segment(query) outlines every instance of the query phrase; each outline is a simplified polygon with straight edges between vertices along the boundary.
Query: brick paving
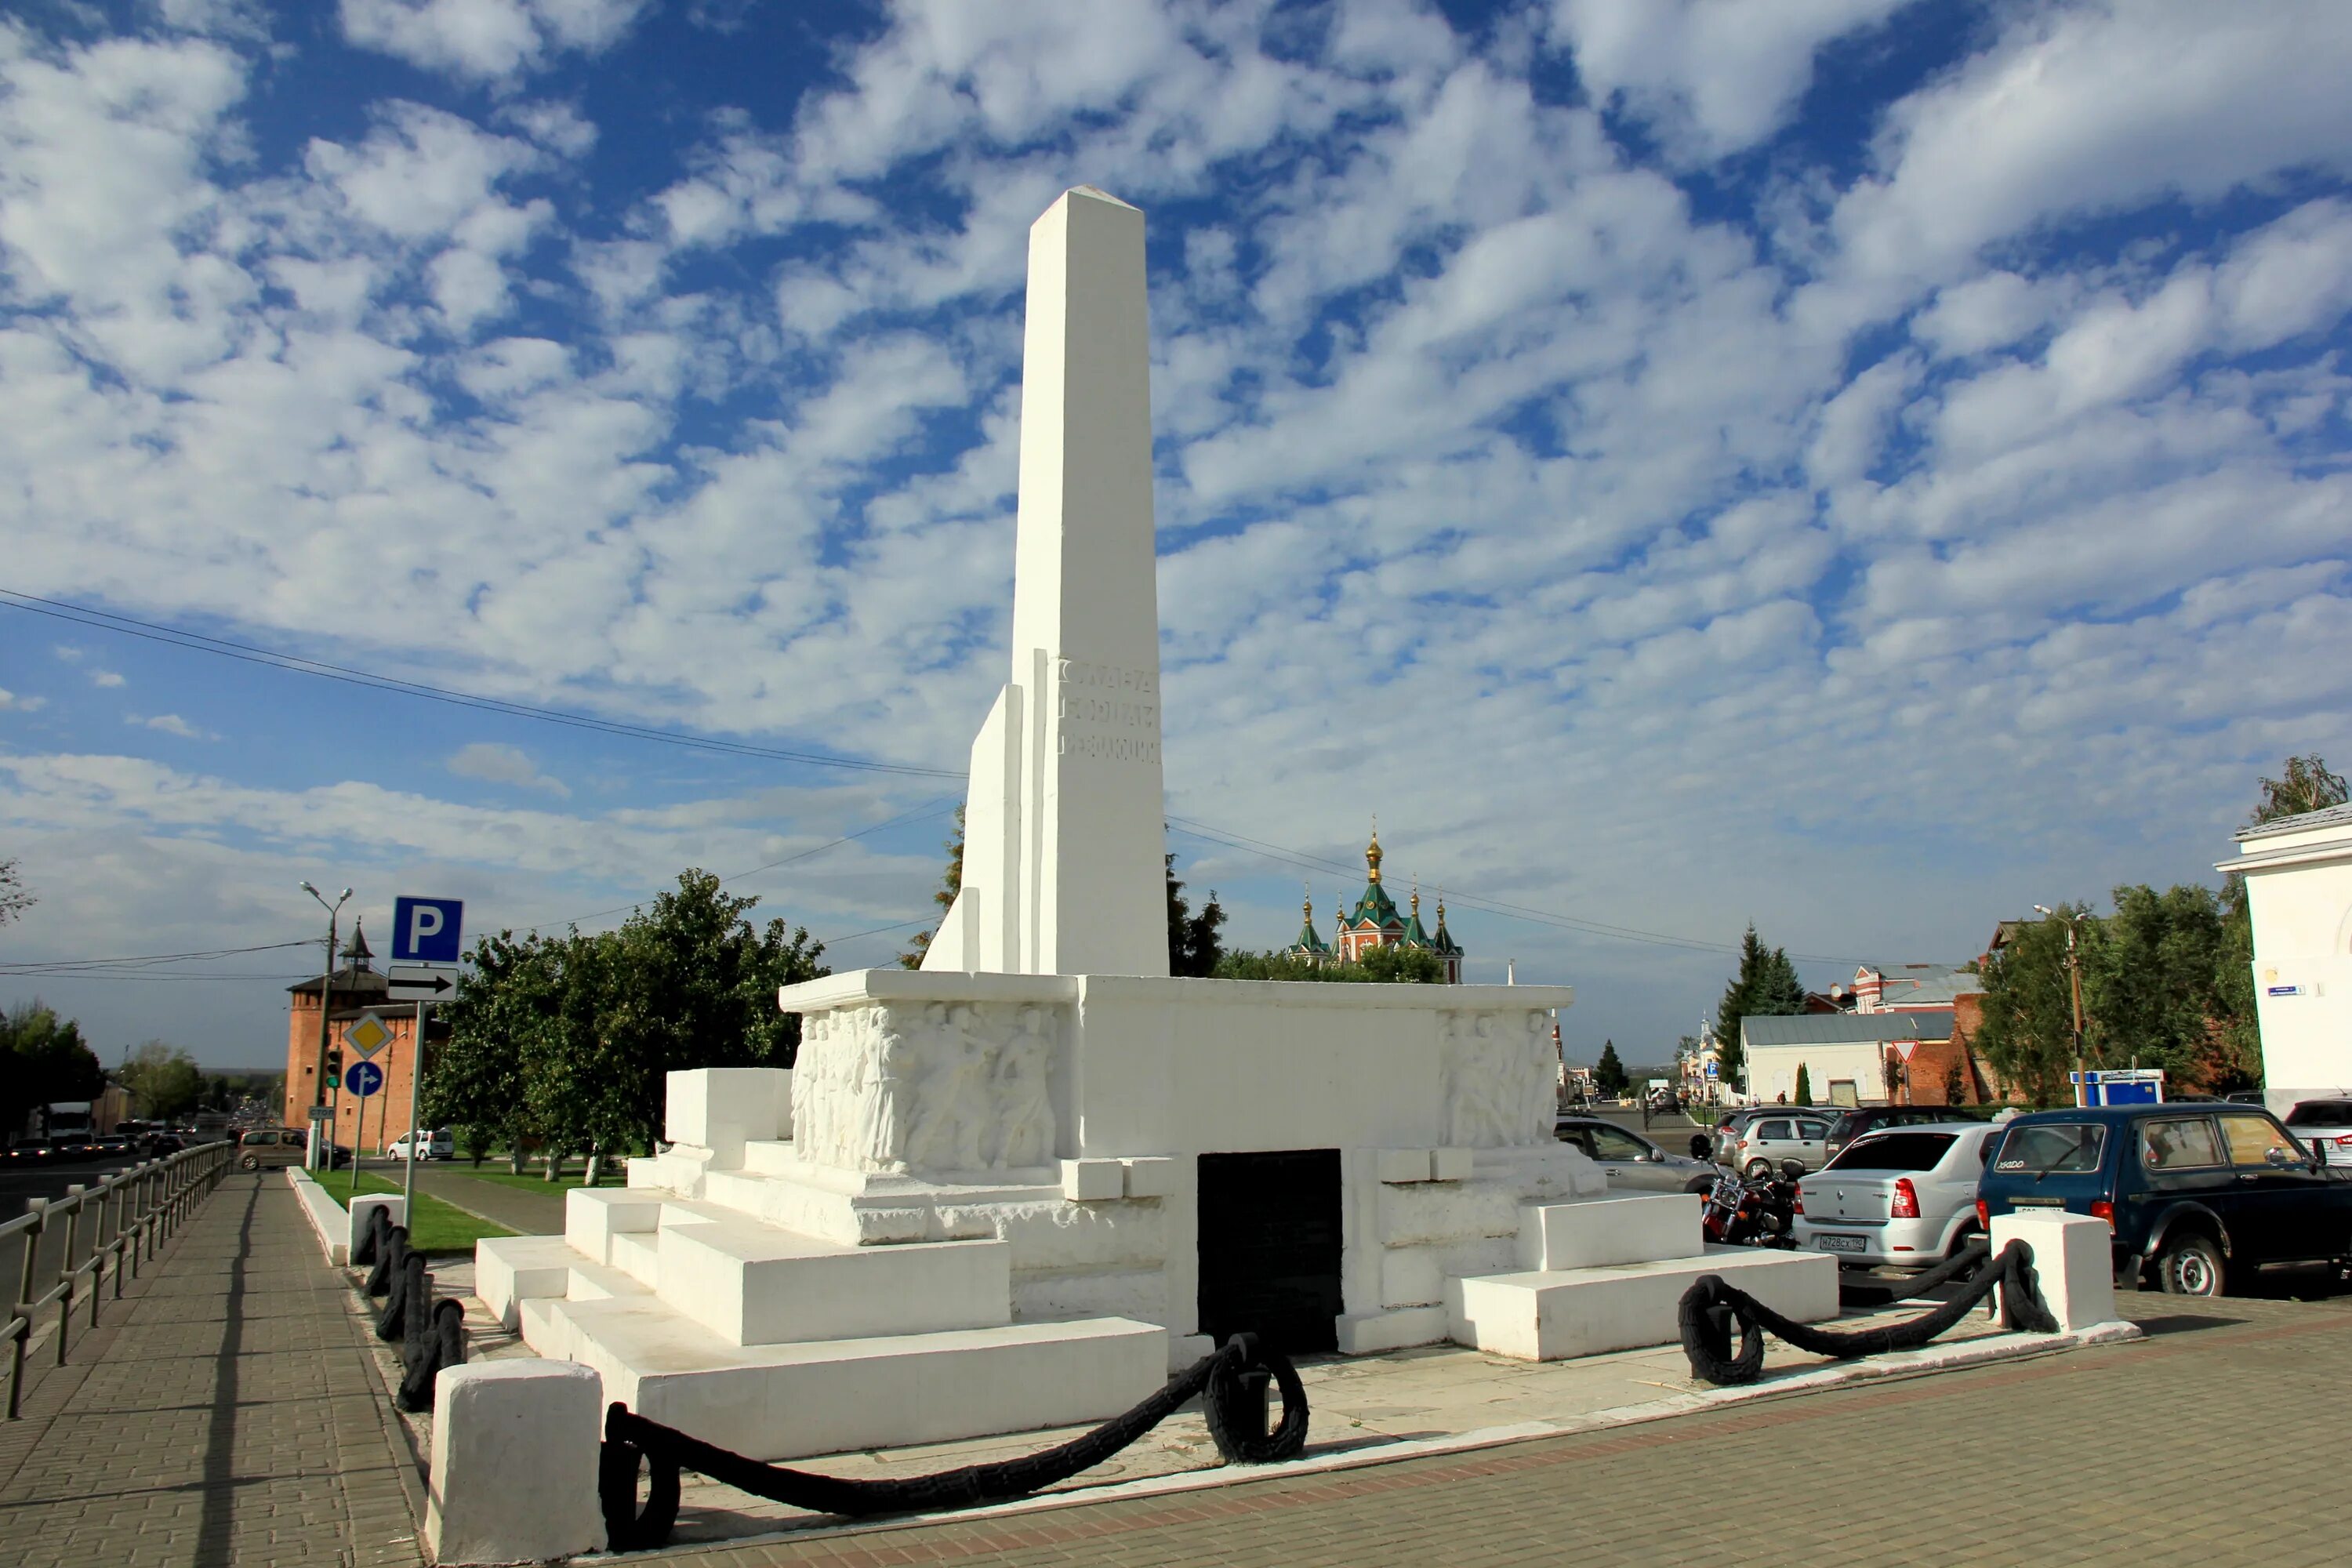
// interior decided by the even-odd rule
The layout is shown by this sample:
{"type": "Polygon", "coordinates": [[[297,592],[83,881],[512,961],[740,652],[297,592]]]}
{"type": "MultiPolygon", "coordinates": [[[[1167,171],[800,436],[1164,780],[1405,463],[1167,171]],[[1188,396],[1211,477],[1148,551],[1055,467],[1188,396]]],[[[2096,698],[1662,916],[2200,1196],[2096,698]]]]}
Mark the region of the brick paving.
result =
{"type": "Polygon", "coordinates": [[[2338,1564],[2346,1553],[2334,1499],[2343,1469],[2328,1394],[2352,1363],[2352,1312],[2346,1304],[2230,1300],[2199,1305],[2140,1297],[2131,1303],[2153,1336],[2138,1343],[1752,1405],[1618,1429],[1349,1471],[1001,1517],[668,1552],[661,1560],[698,1568],[881,1568],[887,1564],[952,1563],[970,1568],[1213,1563],[1238,1568],[1438,1563],[1451,1568],[1571,1561],[1581,1568],[1721,1568],[1726,1562],[1805,1563],[1809,1568],[1895,1564],[2338,1564]]]}
{"type": "Polygon", "coordinates": [[[281,1173],[232,1173],[118,1302],[105,1303],[99,1331],[74,1338],[68,1366],[36,1373],[21,1423],[0,1425],[0,1559],[18,1568],[71,1564],[414,1564],[420,1561],[415,1511],[421,1493],[411,1456],[390,1422],[380,1380],[346,1285],[328,1268],[281,1173]]]}

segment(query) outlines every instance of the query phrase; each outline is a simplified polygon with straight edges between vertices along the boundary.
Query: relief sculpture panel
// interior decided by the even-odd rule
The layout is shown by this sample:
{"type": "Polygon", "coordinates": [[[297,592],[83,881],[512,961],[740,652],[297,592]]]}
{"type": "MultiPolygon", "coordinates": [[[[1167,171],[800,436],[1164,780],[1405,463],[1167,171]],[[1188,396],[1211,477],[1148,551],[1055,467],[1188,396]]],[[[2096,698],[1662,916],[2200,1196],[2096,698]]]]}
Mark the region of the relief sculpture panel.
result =
{"type": "Polygon", "coordinates": [[[1444,1134],[1450,1147],[1491,1148],[1550,1142],[1557,1097],[1558,1054],[1551,1038],[1549,1016],[1541,1010],[1448,1012],[1440,1016],[1444,1134]]]}
{"type": "Polygon", "coordinates": [[[793,1142],[801,1157],[824,1165],[884,1173],[980,1173],[1045,1165],[1055,1158],[1055,1124],[1049,1079],[1060,1025],[1055,1007],[1034,1004],[970,1003],[877,1003],[806,1016],[793,1087],[793,1142]]]}

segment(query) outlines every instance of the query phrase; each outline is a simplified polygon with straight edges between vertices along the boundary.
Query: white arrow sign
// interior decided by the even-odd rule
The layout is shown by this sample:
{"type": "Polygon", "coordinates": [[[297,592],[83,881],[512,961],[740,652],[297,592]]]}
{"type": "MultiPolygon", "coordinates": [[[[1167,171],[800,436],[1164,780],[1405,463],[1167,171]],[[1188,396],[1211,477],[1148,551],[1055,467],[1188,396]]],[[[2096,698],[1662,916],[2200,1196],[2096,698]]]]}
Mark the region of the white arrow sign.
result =
{"type": "Polygon", "coordinates": [[[388,970],[387,1000],[396,1002],[436,1002],[449,999],[457,984],[457,973],[451,969],[410,965],[393,965],[388,970]]]}

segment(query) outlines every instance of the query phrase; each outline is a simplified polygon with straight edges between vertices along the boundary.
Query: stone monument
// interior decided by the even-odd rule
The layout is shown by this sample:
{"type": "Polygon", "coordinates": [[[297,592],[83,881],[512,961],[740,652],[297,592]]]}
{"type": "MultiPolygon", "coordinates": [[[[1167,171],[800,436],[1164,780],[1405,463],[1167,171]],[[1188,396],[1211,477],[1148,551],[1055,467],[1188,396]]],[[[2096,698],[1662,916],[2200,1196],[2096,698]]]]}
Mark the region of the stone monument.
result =
{"type": "Polygon", "coordinates": [[[1673,1341],[1673,1300],[1697,1272],[1720,1271],[1791,1317],[1835,1313],[1835,1259],[1700,1247],[1696,1197],[1607,1199],[1601,1170],[1553,1134],[1553,1012],[1573,1001],[1568,987],[1244,982],[1168,977],[1143,214],[1084,186],[1064,195],[1031,229],[1011,674],[972,745],[963,887],[920,970],[866,969],[784,988],[779,1005],[804,1021],[796,1069],[716,1069],[670,1075],[666,1151],[629,1162],[629,1188],[571,1193],[565,1235],[479,1243],[478,1293],[540,1352],[594,1367],[608,1398],[740,1453],[772,1458],[918,1443],[1096,1419],[1129,1406],[1228,1333],[1253,1329],[1294,1352],[1361,1353],[1449,1340],[1536,1359],[1673,1341]]]}

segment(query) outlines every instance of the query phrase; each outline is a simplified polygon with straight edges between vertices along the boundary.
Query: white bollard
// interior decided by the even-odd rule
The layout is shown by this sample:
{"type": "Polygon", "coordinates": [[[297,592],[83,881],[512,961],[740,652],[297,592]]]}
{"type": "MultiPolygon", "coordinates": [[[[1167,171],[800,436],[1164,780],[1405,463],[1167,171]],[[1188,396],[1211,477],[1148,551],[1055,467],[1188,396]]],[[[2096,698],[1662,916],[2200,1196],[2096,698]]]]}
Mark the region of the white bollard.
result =
{"type": "Polygon", "coordinates": [[[2022,1239],[2031,1247],[2039,1289],[2063,1332],[2117,1321],[2113,1279],[2112,1230],[2104,1220],[2038,1208],[1993,1217],[1989,1242],[1996,1258],[2011,1239],[2022,1239]]]}
{"type": "Polygon", "coordinates": [[[357,1249],[367,1230],[370,1210],[381,1206],[388,1211],[389,1223],[395,1227],[405,1224],[406,1200],[401,1196],[383,1194],[362,1194],[352,1200],[349,1209],[348,1257],[356,1255],[357,1249]]]}
{"type": "Polygon", "coordinates": [[[541,1563],[603,1548],[604,1536],[597,1490],[602,1384],[594,1371],[572,1363],[515,1358],[444,1369],[436,1376],[425,1538],[430,1560],[442,1565],[541,1563]]]}

